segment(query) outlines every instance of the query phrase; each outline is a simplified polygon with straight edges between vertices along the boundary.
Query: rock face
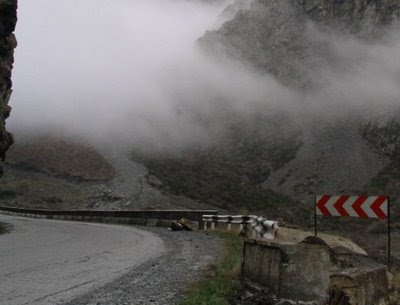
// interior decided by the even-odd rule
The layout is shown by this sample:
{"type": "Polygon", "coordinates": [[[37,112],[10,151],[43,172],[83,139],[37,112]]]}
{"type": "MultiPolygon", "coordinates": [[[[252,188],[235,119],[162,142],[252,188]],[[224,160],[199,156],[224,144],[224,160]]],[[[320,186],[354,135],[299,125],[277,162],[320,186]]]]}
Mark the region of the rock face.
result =
{"type": "Polygon", "coordinates": [[[397,21],[400,14],[400,2],[397,0],[295,0],[303,8],[304,12],[314,20],[318,22],[332,25],[337,29],[360,35],[367,34],[378,29],[383,26],[392,24],[397,21]]]}
{"type": "MultiPolygon", "coordinates": [[[[384,177],[399,175],[389,167],[398,151],[391,138],[393,132],[389,130],[385,142],[392,154],[383,153],[374,147],[382,133],[362,133],[365,114],[374,113],[368,108],[355,111],[350,107],[360,92],[340,100],[347,86],[330,84],[348,73],[355,65],[357,70],[369,61],[358,61],[362,54],[351,49],[355,56],[340,51],[342,44],[335,45],[335,39],[362,45],[375,42],[389,26],[395,26],[400,19],[400,0],[237,0],[221,14],[226,21],[219,29],[208,32],[198,40],[201,49],[223,61],[233,59],[246,63],[262,75],[271,75],[290,92],[295,92],[296,100],[288,107],[282,106],[286,115],[279,116],[265,105],[260,106],[260,111],[246,122],[228,116],[222,120],[226,129],[234,131],[224,134],[214,147],[186,152],[176,158],[142,158],[150,173],[161,182],[156,186],[178,195],[182,195],[226,209],[246,208],[271,217],[277,215],[291,220],[296,218],[284,211],[293,211],[297,208],[308,209],[296,203],[313,204],[315,193],[365,193],[367,185],[385,169],[384,177]],[[345,106],[339,111],[335,105],[345,106]]],[[[371,189],[370,193],[388,193],[382,189],[371,189]]],[[[363,96],[359,99],[361,104],[370,96],[363,96]]]]}
{"type": "MultiPolygon", "coordinates": [[[[400,18],[400,0],[254,0],[249,8],[240,11],[217,30],[208,32],[198,40],[201,47],[213,56],[227,57],[246,62],[262,74],[271,74],[289,89],[308,94],[330,86],[330,77],[323,77],[331,72],[346,71],[347,67],[358,64],[336,51],[332,43],[336,38],[349,39],[362,43],[369,43],[381,38],[388,27],[398,26],[400,18]]],[[[368,113],[369,109],[364,109],[358,113],[351,111],[338,119],[323,115],[336,110],[323,103],[326,97],[317,94],[315,104],[321,104],[321,111],[315,111],[318,115],[307,115],[308,122],[301,127],[303,136],[301,148],[296,152],[296,156],[280,168],[273,171],[263,184],[265,188],[305,202],[313,202],[313,194],[322,192],[341,193],[345,192],[352,193],[364,192],[367,184],[390,164],[393,164],[393,156],[379,151],[371,145],[371,136],[367,137],[361,133],[364,118],[361,112],[368,113]]],[[[341,94],[340,89],[335,87],[332,100],[341,94]]],[[[388,145],[387,150],[395,151],[395,145],[388,145]]],[[[385,192],[385,189],[375,189],[371,192],[385,192]]],[[[385,172],[385,177],[395,174],[385,172]]]]}
{"type": "Polygon", "coordinates": [[[381,28],[394,23],[398,21],[400,14],[400,1],[396,0],[377,1],[355,0],[348,1],[336,0],[256,0],[251,3],[250,8],[239,11],[234,18],[227,22],[219,30],[207,32],[199,41],[201,46],[212,53],[225,56],[226,55],[241,61],[246,61],[262,72],[269,72],[287,85],[298,88],[310,87],[319,81],[312,78],[310,71],[321,65],[325,67],[335,63],[335,59],[330,51],[327,42],[315,38],[310,30],[314,23],[319,29],[328,28],[332,30],[366,39],[379,35],[381,28]]]}
{"type": "Polygon", "coordinates": [[[11,108],[8,104],[12,91],[11,73],[13,65],[13,51],[17,44],[16,39],[13,33],[14,32],[17,20],[17,0],[0,0],[0,159],[1,157],[0,166],[0,176],[2,173],[2,161],[4,161],[6,151],[13,142],[13,138],[11,134],[5,130],[5,119],[10,115],[11,108]]]}

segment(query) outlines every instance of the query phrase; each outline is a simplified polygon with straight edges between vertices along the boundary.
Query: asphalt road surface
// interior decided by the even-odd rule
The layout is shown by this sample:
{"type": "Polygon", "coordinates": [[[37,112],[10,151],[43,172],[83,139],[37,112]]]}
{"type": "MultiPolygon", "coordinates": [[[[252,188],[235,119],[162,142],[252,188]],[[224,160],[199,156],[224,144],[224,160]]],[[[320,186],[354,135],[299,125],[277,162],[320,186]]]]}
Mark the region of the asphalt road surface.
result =
{"type": "Polygon", "coordinates": [[[88,292],[112,282],[146,261],[153,260],[165,253],[166,249],[162,240],[153,233],[140,230],[136,228],[124,226],[36,219],[0,215],[0,222],[12,224],[14,228],[11,233],[0,235],[0,305],[53,305],[66,303],[77,296],[88,292]]]}

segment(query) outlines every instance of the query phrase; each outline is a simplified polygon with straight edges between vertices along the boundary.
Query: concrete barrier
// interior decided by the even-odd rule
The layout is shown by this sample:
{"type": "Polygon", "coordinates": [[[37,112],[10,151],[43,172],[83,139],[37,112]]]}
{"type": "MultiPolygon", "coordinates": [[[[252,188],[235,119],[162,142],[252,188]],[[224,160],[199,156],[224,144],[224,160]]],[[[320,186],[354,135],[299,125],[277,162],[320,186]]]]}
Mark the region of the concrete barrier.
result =
{"type": "Polygon", "coordinates": [[[184,218],[194,222],[198,222],[200,228],[203,226],[202,217],[204,214],[213,215],[218,215],[218,210],[148,210],[126,211],[114,211],[82,210],[56,210],[34,209],[27,209],[10,207],[0,206],[0,212],[5,214],[28,217],[54,219],[59,220],[82,221],[90,222],[111,223],[124,223],[138,225],[168,227],[172,220],[178,220],[184,218]]]}
{"type": "Polygon", "coordinates": [[[265,290],[276,298],[289,304],[336,305],[388,305],[389,286],[386,266],[378,264],[367,257],[360,254],[333,248],[318,238],[310,237],[301,242],[290,242],[278,240],[270,241],[249,239],[244,242],[244,256],[242,266],[242,279],[251,286],[265,290]]]}
{"type": "Polygon", "coordinates": [[[330,288],[331,294],[331,305],[340,304],[340,300],[346,300],[347,304],[352,305],[384,305],[388,304],[388,288],[389,286],[387,272],[387,267],[380,265],[373,266],[366,266],[351,268],[345,270],[331,275],[331,284],[330,288]]]}
{"type": "Polygon", "coordinates": [[[252,240],[246,240],[244,247],[244,259],[242,267],[242,278],[251,285],[260,286],[267,289],[271,294],[279,299],[295,300],[301,302],[314,302],[311,304],[325,305],[329,298],[330,270],[330,255],[329,248],[324,245],[302,243],[298,244],[283,243],[270,241],[252,240]]]}

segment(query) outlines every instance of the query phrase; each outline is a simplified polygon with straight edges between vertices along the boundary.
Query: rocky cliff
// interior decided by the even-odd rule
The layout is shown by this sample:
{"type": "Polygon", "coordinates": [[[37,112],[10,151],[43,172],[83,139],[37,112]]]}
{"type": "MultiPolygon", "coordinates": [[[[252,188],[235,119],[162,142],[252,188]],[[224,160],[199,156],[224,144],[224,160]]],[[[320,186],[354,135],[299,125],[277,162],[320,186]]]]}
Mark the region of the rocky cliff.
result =
{"type": "Polygon", "coordinates": [[[198,40],[200,45],[215,56],[228,57],[247,62],[259,71],[271,73],[282,82],[292,87],[301,88],[319,85],[318,73],[312,73],[321,66],[325,68],[337,63],[338,59],[329,41],[319,38],[316,32],[324,30],[338,32],[367,40],[378,37],[387,26],[398,23],[400,12],[400,1],[396,0],[345,0],[256,0],[251,2],[249,9],[240,9],[234,17],[217,30],[208,32],[198,40]]]}
{"type": "MultiPolygon", "coordinates": [[[[10,114],[11,108],[8,104],[12,91],[12,87],[11,74],[14,60],[13,55],[14,49],[17,44],[16,39],[13,33],[14,32],[17,20],[17,0],[0,0],[0,159],[4,161],[6,151],[13,142],[13,138],[11,134],[6,131],[5,121],[10,114]]],[[[0,176],[2,173],[2,163],[0,160],[0,176]]]]}
{"type": "MultiPolygon", "coordinates": [[[[290,91],[296,92],[300,106],[292,107],[286,117],[271,113],[267,106],[259,111],[258,116],[242,124],[233,124],[227,119],[226,124],[233,132],[221,138],[216,146],[208,150],[191,151],[179,158],[147,160],[146,164],[152,174],[158,178],[168,190],[187,195],[197,200],[209,202],[229,209],[241,207],[257,210],[271,216],[278,210],[292,210],[302,206],[293,202],[298,200],[311,205],[315,193],[388,193],[381,183],[376,187],[380,177],[385,177],[386,181],[397,177],[395,153],[390,154],[376,147],[377,141],[387,132],[388,143],[392,141],[391,134],[393,128],[365,125],[364,118],[376,115],[375,110],[381,110],[380,100],[371,108],[367,102],[374,95],[364,94],[364,90],[354,91],[354,96],[344,97],[346,92],[354,90],[343,83],[335,87],[331,82],[346,77],[350,83],[369,62],[360,60],[374,45],[382,42],[390,31],[397,27],[400,19],[400,0],[253,0],[248,7],[240,0],[223,14],[227,20],[219,29],[208,32],[198,40],[200,47],[208,53],[222,60],[234,59],[253,67],[260,75],[271,75],[290,91]],[[302,105],[304,95],[311,98],[314,106],[307,108],[311,103],[302,105]],[[283,131],[282,125],[293,128],[295,136],[287,136],[291,131],[283,131]],[[353,108],[357,101],[363,107],[353,108]],[[293,200],[290,204],[285,196],[289,196],[293,200]],[[362,47],[353,49],[354,44],[362,47]],[[292,207],[285,206],[284,201],[292,207]]],[[[383,101],[386,97],[385,92],[375,97],[383,101]]],[[[386,149],[398,152],[391,143],[386,149]]],[[[389,112],[395,114],[396,101],[389,112]]],[[[367,73],[372,76],[377,71],[373,69],[367,73]]]]}

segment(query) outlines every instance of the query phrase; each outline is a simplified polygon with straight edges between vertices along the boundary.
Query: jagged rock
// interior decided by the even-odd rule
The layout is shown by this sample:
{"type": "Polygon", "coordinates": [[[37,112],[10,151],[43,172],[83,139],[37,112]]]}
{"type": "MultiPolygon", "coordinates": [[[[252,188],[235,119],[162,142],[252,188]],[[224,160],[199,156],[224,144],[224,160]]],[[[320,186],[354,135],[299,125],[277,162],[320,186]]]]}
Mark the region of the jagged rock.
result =
{"type": "MultiPolygon", "coordinates": [[[[273,191],[303,202],[311,202],[313,193],[362,193],[366,185],[384,169],[390,161],[387,155],[383,156],[369,145],[360,133],[360,127],[365,119],[365,113],[373,113],[368,109],[349,112],[334,118],[328,117],[331,113],[336,114],[337,110],[330,106],[340,97],[341,86],[333,87],[330,97],[319,93],[327,87],[331,88],[330,73],[338,73],[339,77],[353,67],[362,68],[363,65],[357,66],[356,58],[349,59],[341,53],[335,51],[335,47],[332,43],[336,38],[346,40],[352,38],[352,43],[359,44],[385,39],[384,31],[390,26],[398,26],[400,18],[400,0],[391,0],[255,0],[248,9],[241,10],[236,15],[217,30],[207,32],[199,41],[201,48],[207,52],[224,60],[228,58],[248,63],[261,74],[270,74],[280,83],[295,91],[312,95],[317,92],[314,102],[319,105],[320,109],[307,108],[302,116],[305,122],[300,128],[302,132],[302,146],[296,152],[296,156],[279,169],[273,170],[263,184],[264,189],[273,191]]],[[[343,100],[343,105],[352,105],[354,98],[343,100]]],[[[388,145],[385,149],[389,152],[396,152],[394,145],[388,145]]],[[[300,106],[302,101],[299,95],[300,106]]]]}
{"type": "Polygon", "coordinates": [[[257,0],[252,2],[250,9],[239,11],[233,19],[227,22],[219,29],[215,31],[208,31],[199,41],[201,47],[214,55],[236,59],[240,61],[248,62],[258,70],[270,72],[282,81],[300,87],[310,80],[304,79],[308,74],[305,67],[310,66],[315,58],[311,53],[310,41],[305,37],[307,22],[301,10],[294,8],[292,0],[257,0]]]}
{"type": "Polygon", "coordinates": [[[3,171],[2,166],[2,162],[5,158],[5,154],[8,149],[13,143],[13,138],[11,134],[6,131],[5,124],[5,119],[10,115],[11,108],[8,104],[12,91],[11,71],[12,71],[14,59],[13,56],[14,49],[17,44],[16,39],[13,33],[14,32],[17,20],[17,0],[0,0],[0,160],[0,177],[3,171]]]}
{"type": "Polygon", "coordinates": [[[220,15],[219,18],[225,21],[230,20],[240,11],[245,10],[249,8],[251,4],[251,1],[245,0],[237,0],[235,1],[226,7],[220,15]]]}
{"type": "Polygon", "coordinates": [[[379,30],[380,27],[391,24],[397,21],[400,16],[400,2],[396,0],[314,0],[296,0],[297,3],[303,7],[305,13],[317,22],[331,25],[340,30],[361,35],[368,35],[379,30]]]}
{"type": "Polygon", "coordinates": [[[398,22],[400,15],[400,0],[373,1],[365,0],[268,0],[254,0],[248,10],[239,10],[235,17],[216,30],[207,32],[199,41],[200,45],[207,50],[222,57],[226,56],[251,63],[256,69],[271,73],[284,83],[299,88],[310,86],[317,80],[311,78],[310,71],[315,67],[322,64],[328,64],[332,55],[328,52],[326,42],[315,39],[310,31],[310,20],[314,22],[320,30],[324,28],[365,38],[377,37],[381,32],[381,28],[398,22]]]}

